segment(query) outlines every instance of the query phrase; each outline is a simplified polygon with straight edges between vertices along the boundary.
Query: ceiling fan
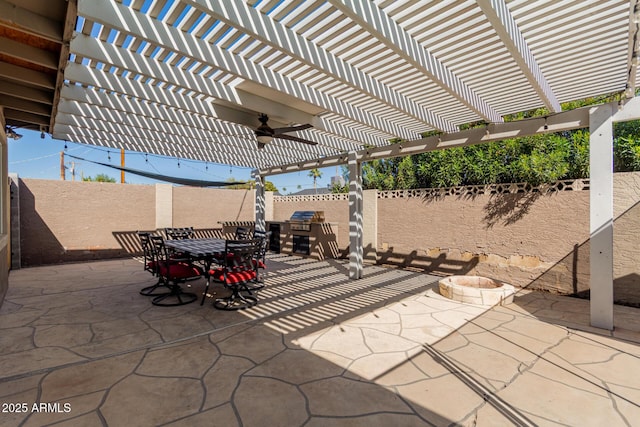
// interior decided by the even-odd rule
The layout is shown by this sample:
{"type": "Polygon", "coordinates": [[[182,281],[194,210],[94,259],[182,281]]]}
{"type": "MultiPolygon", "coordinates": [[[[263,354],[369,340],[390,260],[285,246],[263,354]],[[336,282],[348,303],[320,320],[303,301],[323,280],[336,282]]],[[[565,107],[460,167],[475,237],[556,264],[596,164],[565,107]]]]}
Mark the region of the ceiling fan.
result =
{"type": "Polygon", "coordinates": [[[261,149],[265,147],[267,143],[271,142],[273,138],[285,139],[311,145],[317,145],[317,142],[311,141],[292,135],[285,134],[288,132],[293,132],[307,129],[313,127],[311,124],[305,124],[297,126],[288,127],[272,128],[267,124],[269,117],[265,114],[260,114],[259,119],[261,125],[255,129],[255,133],[258,143],[258,148],[261,149]]]}

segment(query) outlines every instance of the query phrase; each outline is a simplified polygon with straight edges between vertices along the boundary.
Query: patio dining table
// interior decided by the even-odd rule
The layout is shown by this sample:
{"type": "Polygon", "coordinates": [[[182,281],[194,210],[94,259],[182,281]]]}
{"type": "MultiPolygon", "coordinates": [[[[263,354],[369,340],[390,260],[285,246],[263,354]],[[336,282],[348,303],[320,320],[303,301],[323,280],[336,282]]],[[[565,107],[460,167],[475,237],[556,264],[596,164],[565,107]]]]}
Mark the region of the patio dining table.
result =
{"type": "Polygon", "coordinates": [[[193,239],[166,240],[164,245],[178,252],[183,253],[195,260],[204,260],[208,268],[215,256],[224,252],[226,240],[217,238],[196,238],[193,239]]]}
{"type": "MultiPolygon", "coordinates": [[[[220,256],[224,254],[226,249],[226,240],[217,238],[192,238],[188,239],[166,240],[164,245],[188,257],[192,260],[202,262],[204,267],[204,276],[207,281],[207,290],[209,285],[211,279],[210,275],[211,265],[215,262],[219,262],[220,256]]],[[[207,295],[206,289],[201,300],[202,306],[207,295]]]]}

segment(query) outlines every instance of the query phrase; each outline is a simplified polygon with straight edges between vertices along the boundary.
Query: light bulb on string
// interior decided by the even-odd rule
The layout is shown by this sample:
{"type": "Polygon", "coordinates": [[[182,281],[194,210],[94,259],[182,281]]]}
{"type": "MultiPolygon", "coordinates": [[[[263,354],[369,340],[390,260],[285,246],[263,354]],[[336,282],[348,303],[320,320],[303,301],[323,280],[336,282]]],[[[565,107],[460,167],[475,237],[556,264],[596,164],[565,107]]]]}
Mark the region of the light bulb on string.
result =
{"type": "Polygon", "coordinates": [[[148,155],[149,154],[145,153],[145,163],[148,163],[148,155]]]}
{"type": "Polygon", "coordinates": [[[179,169],[180,167],[180,160],[178,157],[177,166],[179,169]]]}
{"type": "Polygon", "coordinates": [[[107,151],[108,155],[108,161],[111,161],[110,152],[111,151],[107,151]]]}

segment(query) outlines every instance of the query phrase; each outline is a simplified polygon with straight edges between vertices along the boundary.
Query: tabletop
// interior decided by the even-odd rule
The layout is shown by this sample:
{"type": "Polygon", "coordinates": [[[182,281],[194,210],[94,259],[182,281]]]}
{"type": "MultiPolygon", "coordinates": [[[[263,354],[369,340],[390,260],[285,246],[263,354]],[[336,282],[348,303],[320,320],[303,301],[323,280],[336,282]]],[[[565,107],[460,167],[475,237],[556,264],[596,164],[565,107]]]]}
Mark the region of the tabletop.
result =
{"type": "Polygon", "coordinates": [[[224,253],[226,240],[217,238],[197,238],[195,239],[166,240],[165,245],[170,248],[174,249],[179,252],[186,253],[193,257],[208,257],[214,254],[224,253]]]}

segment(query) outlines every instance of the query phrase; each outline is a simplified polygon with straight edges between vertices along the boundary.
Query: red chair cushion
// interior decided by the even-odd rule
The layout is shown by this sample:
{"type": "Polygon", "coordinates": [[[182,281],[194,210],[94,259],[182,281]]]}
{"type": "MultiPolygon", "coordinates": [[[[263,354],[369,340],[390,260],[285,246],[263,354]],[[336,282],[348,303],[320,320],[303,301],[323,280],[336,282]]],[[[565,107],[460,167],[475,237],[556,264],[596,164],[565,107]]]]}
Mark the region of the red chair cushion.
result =
{"type": "Polygon", "coordinates": [[[195,277],[200,276],[203,274],[202,270],[198,267],[194,265],[183,262],[169,262],[169,268],[167,269],[167,262],[162,262],[159,266],[159,274],[164,277],[171,279],[186,279],[195,277]]]}
{"type": "MultiPolygon", "coordinates": [[[[254,270],[237,269],[227,272],[226,277],[226,284],[230,285],[233,284],[245,283],[252,280],[256,279],[256,273],[254,270]]],[[[213,280],[225,283],[224,281],[225,277],[223,268],[219,268],[215,269],[211,269],[209,273],[213,280]]]]}
{"type": "MultiPolygon", "coordinates": [[[[267,268],[265,264],[264,264],[262,260],[257,260],[257,267],[260,268],[265,269],[267,268]]],[[[256,261],[254,258],[253,263],[254,267],[256,265],[256,261]]]]}

